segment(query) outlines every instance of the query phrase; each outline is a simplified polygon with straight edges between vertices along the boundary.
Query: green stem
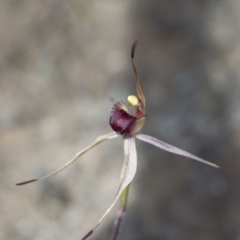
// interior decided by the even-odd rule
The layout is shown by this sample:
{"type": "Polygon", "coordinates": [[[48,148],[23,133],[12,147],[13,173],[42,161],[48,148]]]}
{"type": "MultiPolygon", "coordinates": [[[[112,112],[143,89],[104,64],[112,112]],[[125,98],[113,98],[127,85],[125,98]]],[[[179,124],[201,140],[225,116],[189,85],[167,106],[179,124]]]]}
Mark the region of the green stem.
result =
{"type": "Polygon", "coordinates": [[[120,204],[115,221],[114,226],[113,232],[112,235],[111,240],[117,240],[118,237],[120,232],[120,228],[125,214],[126,213],[127,203],[127,199],[130,185],[128,185],[123,191],[120,196],[120,204]]]}

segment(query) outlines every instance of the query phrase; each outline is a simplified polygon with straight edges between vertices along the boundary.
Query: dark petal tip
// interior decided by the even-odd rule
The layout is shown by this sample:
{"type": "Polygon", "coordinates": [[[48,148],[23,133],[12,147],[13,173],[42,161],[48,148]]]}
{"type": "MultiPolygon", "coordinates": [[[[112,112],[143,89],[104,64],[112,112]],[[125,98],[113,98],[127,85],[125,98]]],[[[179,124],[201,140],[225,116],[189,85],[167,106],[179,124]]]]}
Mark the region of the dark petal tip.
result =
{"type": "Polygon", "coordinates": [[[86,240],[93,232],[93,230],[92,230],[86,234],[81,240],[86,240]]]}
{"type": "Polygon", "coordinates": [[[133,44],[131,50],[131,58],[133,59],[134,58],[135,50],[136,46],[138,42],[138,39],[136,39],[133,44]]]}
{"type": "Polygon", "coordinates": [[[220,167],[218,168],[236,177],[237,175],[233,172],[226,168],[220,167]]]}
{"type": "Polygon", "coordinates": [[[33,180],[24,181],[26,182],[22,182],[15,184],[18,186],[23,185],[37,181],[39,179],[31,179],[33,180]]]}

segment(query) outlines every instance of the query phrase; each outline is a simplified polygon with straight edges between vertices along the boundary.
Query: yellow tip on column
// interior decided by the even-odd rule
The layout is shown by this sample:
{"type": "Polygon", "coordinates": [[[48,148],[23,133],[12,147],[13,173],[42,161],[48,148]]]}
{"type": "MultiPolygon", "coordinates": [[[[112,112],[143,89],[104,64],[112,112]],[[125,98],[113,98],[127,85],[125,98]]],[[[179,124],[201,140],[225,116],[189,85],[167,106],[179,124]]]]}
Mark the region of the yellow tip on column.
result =
{"type": "Polygon", "coordinates": [[[129,104],[133,105],[131,106],[135,106],[139,105],[139,101],[137,97],[133,95],[129,95],[131,96],[128,96],[127,101],[128,99],[129,104]]]}

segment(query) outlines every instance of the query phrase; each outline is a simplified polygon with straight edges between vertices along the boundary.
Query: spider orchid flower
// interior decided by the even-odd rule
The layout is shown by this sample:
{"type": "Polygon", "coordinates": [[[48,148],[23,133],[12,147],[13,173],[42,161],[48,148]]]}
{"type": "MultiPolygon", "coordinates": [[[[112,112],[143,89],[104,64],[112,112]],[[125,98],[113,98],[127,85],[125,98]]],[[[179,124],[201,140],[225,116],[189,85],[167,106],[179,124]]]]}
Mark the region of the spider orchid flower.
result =
{"type": "Polygon", "coordinates": [[[123,102],[119,102],[115,103],[111,111],[109,123],[114,131],[105,135],[98,136],[95,140],[76,154],[72,159],[59,169],[43,177],[18,183],[15,185],[22,185],[45,179],[58,173],[74,162],[85,153],[97,145],[106,140],[116,138],[120,136],[123,138],[124,156],[125,156],[121,173],[119,185],[114,199],[109,207],[102,216],[98,222],[81,240],[86,240],[91,235],[114,206],[118,199],[120,199],[120,206],[118,211],[114,229],[112,239],[116,240],[118,236],[121,223],[126,210],[128,192],[130,183],[131,183],[135,175],[137,167],[137,162],[136,139],[138,139],[153,145],[159,148],[169,152],[184,156],[213,167],[224,170],[234,175],[234,173],[213,163],[207,161],[192,154],[168,144],[151,136],[138,133],[144,125],[146,118],[146,104],[140,81],[134,62],[134,55],[136,46],[138,41],[136,40],[133,44],[131,50],[131,59],[132,65],[136,79],[136,84],[137,96],[131,95],[127,98],[128,104],[124,104],[123,102]]]}

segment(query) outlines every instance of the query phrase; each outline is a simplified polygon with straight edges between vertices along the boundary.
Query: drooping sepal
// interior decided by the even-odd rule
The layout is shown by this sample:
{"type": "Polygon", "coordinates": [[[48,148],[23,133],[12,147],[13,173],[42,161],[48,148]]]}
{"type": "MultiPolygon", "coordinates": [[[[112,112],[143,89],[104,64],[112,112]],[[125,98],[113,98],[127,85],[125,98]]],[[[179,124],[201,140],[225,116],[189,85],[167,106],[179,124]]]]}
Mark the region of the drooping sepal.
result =
{"type": "Polygon", "coordinates": [[[205,164],[222,170],[226,172],[232,174],[230,175],[236,176],[236,174],[228,169],[224,168],[213,163],[198,157],[188,152],[171,145],[158,139],[154,138],[154,137],[143,134],[139,134],[135,137],[143,141],[153,145],[159,148],[172,153],[187,157],[189,158],[205,164]]]}
{"type": "Polygon", "coordinates": [[[118,137],[118,134],[114,133],[116,132],[111,132],[111,133],[104,135],[99,136],[91,143],[86,147],[84,148],[79,152],[69,161],[66,164],[55,171],[47,175],[40,178],[37,178],[22,182],[15,184],[18,186],[27,184],[41,180],[45,179],[54,175],[60,172],[76,161],[78,158],[91,149],[102,142],[108,139],[110,139],[118,137]]]}
{"type": "Polygon", "coordinates": [[[119,186],[116,195],[108,209],[105,212],[98,222],[81,240],[85,240],[94,232],[105,217],[106,217],[117,201],[120,197],[120,205],[124,208],[126,207],[127,199],[127,193],[128,189],[125,192],[126,187],[127,188],[132,181],[136,173],[137,167],[137,157],[136,144],[135,137],[125,137],[123,141],[124,141],[124,155],[125,157],[120,177],[119,186]]]}

